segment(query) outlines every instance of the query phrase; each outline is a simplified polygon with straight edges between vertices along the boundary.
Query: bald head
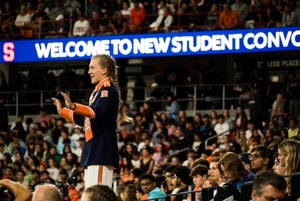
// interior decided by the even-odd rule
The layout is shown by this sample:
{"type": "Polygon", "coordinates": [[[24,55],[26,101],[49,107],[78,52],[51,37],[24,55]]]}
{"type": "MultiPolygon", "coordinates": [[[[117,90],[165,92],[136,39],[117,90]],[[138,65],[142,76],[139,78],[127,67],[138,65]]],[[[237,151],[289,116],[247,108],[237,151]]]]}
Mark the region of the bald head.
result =
{"type": "Polygon", "coordinates": [[[46,184],[39,187],[35,190],[33,194],[32,201],[63,201],[63,199],[57,187],[53,185],[49,184],[46,184]]]}

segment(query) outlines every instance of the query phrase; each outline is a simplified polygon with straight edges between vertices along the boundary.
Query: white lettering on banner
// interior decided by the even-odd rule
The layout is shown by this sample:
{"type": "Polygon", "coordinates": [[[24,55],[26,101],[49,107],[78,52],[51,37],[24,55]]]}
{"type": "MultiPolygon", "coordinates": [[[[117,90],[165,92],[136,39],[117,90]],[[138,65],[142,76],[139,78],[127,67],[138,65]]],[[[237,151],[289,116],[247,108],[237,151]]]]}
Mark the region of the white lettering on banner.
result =
{"type": "Polygon", "coordinates": [[[261,68],[262,64],[266,63],[268,68],[272,68],[285,67],[299,67],[300,65],[300,61],[299,59],[296,59],[292,60],[278,60],[262,61],[257,61],[257,67],[261,68]]]}
{"type": "Polygon", "coordinates": [[[282,63],[282,67],[299,67],[299,60],[283,60],[282,63]]]}
{"type": "Polygon", "coordinates": [[[119,39],[113,39],[112,41],[111,39],[111,43],[113,46],[113,54],[116,55],[118,54],[118,44],[119,44],[121,40],[119,39]]]}
{"type": "Polygon", "coordinates": [[[134,38],[111,39],[97,40],[88,40],[70,41],[65,43],[61,42],[37,43],[35,44],[35,48],[38,58],[70,58],[92,56],[99,53],[118,55],[130,56],[145,54],[165,54],[190,53],[188,52],[201,54],[201,52],[215,51],[248,50],[260,50],[268,48],[300,47],[300,30],[296,30],[294,31],[261,32],[253,33],[249,32],[244,34],[240,33],[225,34],[201,35],[191,35],[159,37],[154,37],[134,38]]]}

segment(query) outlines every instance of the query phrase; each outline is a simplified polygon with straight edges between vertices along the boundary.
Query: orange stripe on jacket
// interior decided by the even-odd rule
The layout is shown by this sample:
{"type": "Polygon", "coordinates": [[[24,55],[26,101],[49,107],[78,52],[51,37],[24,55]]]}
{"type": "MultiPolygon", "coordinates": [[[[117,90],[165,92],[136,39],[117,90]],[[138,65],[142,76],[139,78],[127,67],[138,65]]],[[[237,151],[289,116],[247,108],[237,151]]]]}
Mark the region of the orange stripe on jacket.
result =
{"type": "Polygon", "coordinates": [[[98,176],[98,184],[101,184],[102,182],[103,169],[103,165],[99,165],[98,176]]]}
{"type": "Polygon", "coordinates": [[[73,115],[74,113],[75,112],[69,109],[64,107],[60,112],[60,116],[61,116],[70,122],[75,123],[74,121],[74,117],[73,115]]]}
{"type": "Polygon", "coordinates": [[[76,107],[77,108],[73,111],[78,114],[86,117],[92,119],[96,117],[94,116],[96,116],[94,111],[91,107],[81,104],[75,103],[76,107]]]}

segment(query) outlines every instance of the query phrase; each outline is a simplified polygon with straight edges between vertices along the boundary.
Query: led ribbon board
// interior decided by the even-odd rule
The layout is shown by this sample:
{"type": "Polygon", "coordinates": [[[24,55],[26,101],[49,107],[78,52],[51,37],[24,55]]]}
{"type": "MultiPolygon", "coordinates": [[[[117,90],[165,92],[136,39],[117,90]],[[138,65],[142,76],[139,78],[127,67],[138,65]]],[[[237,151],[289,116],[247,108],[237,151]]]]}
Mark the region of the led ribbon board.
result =
{"type": "Polygon", "coordinates": [[[218,31],[189,32],[160,34],[143,34],[121,35],[105,36],[72,38],[67,38],[35,40],[6,41],[0,43],[2,56],[0,60],[1,63],[14,62],[26,62],[78,60],[88,60],[94,55],[100,53],[106,53],[111,55],[116,58],[141,58],[146,57],[199,55],[245,53],[299,50],[300,44],[300,31],[298,27],[290,27],[286,28],[253,29],[218,31]]]}

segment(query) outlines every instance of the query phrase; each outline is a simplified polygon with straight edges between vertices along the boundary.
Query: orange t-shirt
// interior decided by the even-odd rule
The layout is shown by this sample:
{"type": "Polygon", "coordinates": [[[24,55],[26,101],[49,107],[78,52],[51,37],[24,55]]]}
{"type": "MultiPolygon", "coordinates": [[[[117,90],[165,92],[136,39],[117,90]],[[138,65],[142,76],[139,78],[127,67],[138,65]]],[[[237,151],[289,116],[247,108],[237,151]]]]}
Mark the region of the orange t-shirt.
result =
{"type": "Polygon", "coordinates": [[[220,27],[222,25],[227,29],[233,28],[231,27],[234,25],[238,25],[239,21],[239,17],[237,12],[232,10],[231,11],[227,13],[225,12],[224,11],[220,13],[219,22],[220,27]]]}
{"type": "Polygon", "coordinates": [[[134,8],[134,9],[131,10],[131,14],[130,17],[131,23],[136,24],[138,24],[144,21],[145,17],[145,12],[144,8],[139,8],[138,10],[134,8]]]}
{"type": "Polygon", "coordinates": [[[71,201],[78,201],[80,197],[79,191],[75,188],[69,188],[68,190],[69,196],[71,201]]]}
{"type": "Polygon", "coordinates": [[[148,194],[144,194],[141,198],[141,200],[147,200],[148,198],[148,194]]]}

